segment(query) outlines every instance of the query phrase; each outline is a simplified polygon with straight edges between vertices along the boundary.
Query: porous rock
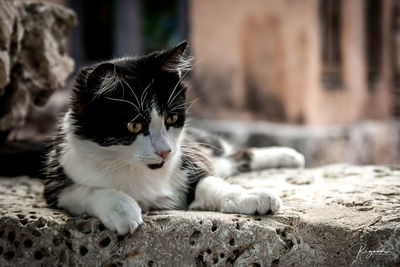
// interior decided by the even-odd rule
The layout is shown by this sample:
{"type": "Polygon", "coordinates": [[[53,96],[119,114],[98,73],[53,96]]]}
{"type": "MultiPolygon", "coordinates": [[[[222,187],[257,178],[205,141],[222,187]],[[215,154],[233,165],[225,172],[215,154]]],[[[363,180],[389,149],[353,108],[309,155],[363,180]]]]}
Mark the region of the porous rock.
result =
{"type": "Polygon", "coordinates": [[[43,186],[40,181],[24,177],[11,179],[0,179],[0,266],[45,266],[49,265],[120,266],[347,266],[384,266],[400,264],[400,167],[334,165],[321,168],[300,170],[274,169],[230,178],[230,182],[242,184],[247,187],[267,187],[281,195],[286,207],[277,215],[251,216],[194,211],[152,211],[143,215],[145,223],[132,234],[121,236],[104,228],[98,219],[85,217],[72,217],[62,211],[47,208],[41,194],[43,186]]]}
{"type": "Polygon", "coordinates": [[[73,70],[74,63],[67,53],[67,35],[78,22],[73,11],[61,6],[47,3],[3,0],[0,5],[0,131],[7,132],[23,125],[30,104],[39,105],[44,105],[55,90],[63,86],[67,77],[73,70]]]}

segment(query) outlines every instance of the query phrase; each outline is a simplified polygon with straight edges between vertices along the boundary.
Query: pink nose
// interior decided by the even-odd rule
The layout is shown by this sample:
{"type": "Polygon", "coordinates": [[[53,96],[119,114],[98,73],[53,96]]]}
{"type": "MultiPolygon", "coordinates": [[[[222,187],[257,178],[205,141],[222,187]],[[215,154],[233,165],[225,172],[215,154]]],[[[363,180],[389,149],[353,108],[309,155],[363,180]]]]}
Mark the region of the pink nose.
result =
{"type": "Polygon", "coordinates": [[[155,153],[158,155],[164,160],[167,158],[171,151],[171,149],[163,151],[156,151],[155,153]]]}

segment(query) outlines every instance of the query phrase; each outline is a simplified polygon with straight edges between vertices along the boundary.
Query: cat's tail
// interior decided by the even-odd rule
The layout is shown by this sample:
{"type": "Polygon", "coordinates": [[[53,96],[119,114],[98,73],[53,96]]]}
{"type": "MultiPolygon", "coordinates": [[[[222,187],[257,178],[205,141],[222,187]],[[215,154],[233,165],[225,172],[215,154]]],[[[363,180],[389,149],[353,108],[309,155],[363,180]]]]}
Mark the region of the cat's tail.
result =
{"type": "Polygon", "coordinates": [[[221,177],[227,177],[242,173],[271,168],[303,168],[305,165],[305,160],[304,156],[292,148],[284,147],[266,147],[264,148],[250,148],[236,151],[226,156],[216,157],[214,161],[214,175],[221,177]]]}

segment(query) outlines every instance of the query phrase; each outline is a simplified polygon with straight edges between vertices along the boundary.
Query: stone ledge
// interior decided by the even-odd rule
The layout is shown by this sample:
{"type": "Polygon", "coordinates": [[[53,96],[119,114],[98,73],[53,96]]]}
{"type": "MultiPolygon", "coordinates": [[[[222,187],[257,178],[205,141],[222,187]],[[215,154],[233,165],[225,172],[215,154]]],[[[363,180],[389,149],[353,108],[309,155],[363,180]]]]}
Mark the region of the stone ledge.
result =
{"type": "Polygon", "coordinates": [[[71,218],[64,212],[47,208],[41,195],[42,185],[40,181],[26,178],[0,179],[0,266],[31,265],[63,265],[184,266],[279,266],[308,266],[315,265],[338,266],[383,266],[400,264],[400,167],[389,167],[373,166],[359,167],[343,165],[336,165],[316,169],[294,170],[275,169],[238,176],[230,179],[234,183],[240,183],[250,187],[258,186],[269,187],[278,192],[286,205],[282,213],[272,216],[249,216],[208,212],[180,211],[154,211],[144,215],[145,224],[132,235],[119,236],[105,229],[97,218],[71,218]]]}

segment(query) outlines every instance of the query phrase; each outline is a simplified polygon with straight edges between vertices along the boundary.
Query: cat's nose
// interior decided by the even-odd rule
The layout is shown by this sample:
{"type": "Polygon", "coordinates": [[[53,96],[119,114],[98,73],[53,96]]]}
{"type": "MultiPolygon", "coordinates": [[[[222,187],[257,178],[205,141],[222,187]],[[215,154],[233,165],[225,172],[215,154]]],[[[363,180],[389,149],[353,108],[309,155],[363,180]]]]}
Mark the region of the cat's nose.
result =
{"type": "Polygon", "coordinates": [[[171,151],[171,149],[167,149],[169,150],[159,151],[154,152],[158,155],[164,160],[167,158],[171,151]]]}

